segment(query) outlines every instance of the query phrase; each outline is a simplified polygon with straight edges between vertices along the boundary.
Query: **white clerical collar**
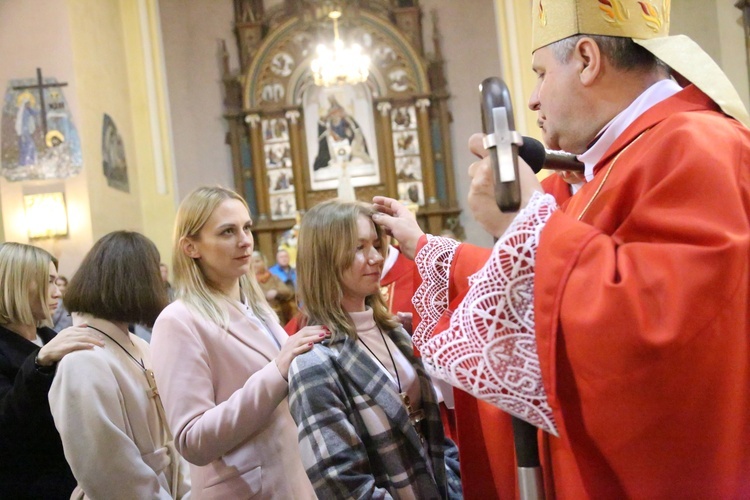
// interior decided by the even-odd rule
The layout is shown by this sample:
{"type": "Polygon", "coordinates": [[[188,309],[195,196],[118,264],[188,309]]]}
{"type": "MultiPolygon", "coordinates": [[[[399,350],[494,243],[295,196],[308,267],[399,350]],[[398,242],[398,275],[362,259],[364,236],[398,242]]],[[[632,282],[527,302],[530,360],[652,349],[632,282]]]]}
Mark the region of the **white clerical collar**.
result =
{"type": "Polygon", "coordinates": [[[397,248],[389,244],[386,258],[384,262],[383,268],[381,274],[381,279],[386,276],[393,266],[397,260],[400,252],[397,248]]]}
{"type": "Polygon", "coordinates": [[[582,154],[577,157],[585,166],[584,174],[587,181],[591,181],[594,177],[594,168],[618,137],[640,116],[653,106],[683,90],[673,79],[665,79],[659,81],[648,88],[625,109],[612,119],[603,129],[594,145],[582,154]]]}

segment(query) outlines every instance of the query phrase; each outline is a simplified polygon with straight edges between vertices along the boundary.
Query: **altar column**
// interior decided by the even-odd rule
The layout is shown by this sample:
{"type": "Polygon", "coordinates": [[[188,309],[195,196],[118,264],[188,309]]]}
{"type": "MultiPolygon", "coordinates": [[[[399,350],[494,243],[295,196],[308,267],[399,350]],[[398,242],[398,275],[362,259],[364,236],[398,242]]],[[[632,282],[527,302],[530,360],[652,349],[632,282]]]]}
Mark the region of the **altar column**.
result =
{"type": "Polygon", "coordinates": [[[259,114],[250,114],[245,117],[245,121],[249,126],[250,149],[252,155],[253,173],[255,180],[256,201],[258,210],[258,221],[265,221],[269,219],[270,211],[268,201],[268,188],[264,165],[265,165],[265,154],[263,146],[263,142],[262,131],[260,125],[261,120],[259,114]]]}
{"type": "Polygon", "coordinates": [[[393,144],[393,137],[390,112],[392,108],[391,102],[381,102],[376,105],[379,112],[379,120],[380,132],[383,138],[382,143],[383,144],[382,153],[383,158],[381,159],[384,168],[381,168],[381,174],[384,175],[384,182],[388,196],[398,199],[397,181],[395,173],[394,153],[393,144]]]}
{"type": "Polygon", "coordinates": [[[297,110],[290,110],[285,113],[285,117],[289,122],[288,127],[290,135],[290,139],[292,155],[292,166],[294,181],[295,199],[297,210],[306,210],[305,193],[307,186],[305,187],[303,167],[305,163],[303,156],[303,144],[300,129],[301,125],[299,120],[301,113],[297,110]]]}

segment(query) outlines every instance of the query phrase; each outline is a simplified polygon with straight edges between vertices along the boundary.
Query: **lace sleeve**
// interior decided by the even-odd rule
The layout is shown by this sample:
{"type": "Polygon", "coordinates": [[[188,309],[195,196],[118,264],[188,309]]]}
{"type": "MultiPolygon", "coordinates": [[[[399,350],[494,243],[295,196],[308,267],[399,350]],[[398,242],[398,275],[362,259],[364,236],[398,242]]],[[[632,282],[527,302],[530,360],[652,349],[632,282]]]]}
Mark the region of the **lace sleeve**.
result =
{"type": "Polygon", "coordinates": [[[414,260],[421,278],[422,282],[415,292],[412,302],[420,318],[420,322],[411,338],[415,347],[421,351],[422,346],[430,337],[438,322],[448,307],[449,270],[459,243],[455,240],[448,238],[427,235],[427,242],[417,255],[414,260]]]}
{"type": "Polygon", "coordinates": [[[490,258],[481,270],[469,278],[470,291],[451,317],[449,330],[424,338],[419,348],[426,366],[431,373],[457,387],[555,435],[557,430],[542,381],[534,329],[534,275],[536,251],[541,230],[557,206],[552,196],[536,192],[526,207],[522,210],[494,247],[490,258]]]}

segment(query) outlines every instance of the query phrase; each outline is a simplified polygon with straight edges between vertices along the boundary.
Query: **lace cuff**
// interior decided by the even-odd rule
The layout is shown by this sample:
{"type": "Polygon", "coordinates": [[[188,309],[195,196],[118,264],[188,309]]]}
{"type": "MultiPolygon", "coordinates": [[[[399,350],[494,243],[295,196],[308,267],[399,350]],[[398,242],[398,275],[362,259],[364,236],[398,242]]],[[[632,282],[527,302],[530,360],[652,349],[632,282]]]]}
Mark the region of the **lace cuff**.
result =
{"type": "Polygon", "coordinates": [[[557,206],[552,195],[535,193],[527,206],[519,214],[494,247],[490,258],[482,269],[469,278],[470,290],[451,318],[449,329],[429,337],[425,334],[419,347],[425,365],[432,374],[509,413],[555,435],[557,431],[553,415],[543,386],[534,329],[534,280],[535,258],[540,232],[557,206]]]}
{"type": "Polygon", "coordinates": [[[422,345],[430,338],[438,322],[447,309],[448,305],[449,273],[459,242],[449,238],[427,235],[427,242],[415,257],[414,261],[422,278],[422,282],[415,292],[412,302],[420,318],[420,322],[411,338],[415,347],[421,351],[422,345]]]}

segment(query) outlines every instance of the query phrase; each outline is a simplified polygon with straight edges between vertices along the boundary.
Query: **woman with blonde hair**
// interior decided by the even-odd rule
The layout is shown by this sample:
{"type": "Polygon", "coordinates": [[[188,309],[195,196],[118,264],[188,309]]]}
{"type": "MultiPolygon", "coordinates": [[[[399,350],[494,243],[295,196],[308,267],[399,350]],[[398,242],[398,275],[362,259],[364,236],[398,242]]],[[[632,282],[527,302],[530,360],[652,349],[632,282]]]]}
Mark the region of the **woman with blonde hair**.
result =
{"type": "Polygon", "coordinates": [[[327,336],[326,329],[320,326],[308,327],[290,337],[283,331],[258,286],[251,268],[251,256],[253,251],[252,222],[247,204],[237,193],[220,187],[201,187],[187,196],[178,209],[174,234],[173,266],[177,299],[162,312],[153,329],[152,346],[155,372],[177,448],[190,463],[194,495],[203,498],[314,498],[314,492],[300,460],[295,425],[288,410],[287,395],[287,376],[291,360],[327,336]]]}
{"type": "Polygon", "coordinates": [[[0,363],[0,497],[19,499],[67,499],[77,484],[64,456],[61,440],[53,421],[48,401],[48,392],[55,376],[57,363],[71,352],[103,345],[100,335],[81,327],[68,328],[57,333],[49,327],[51,321],[50,312],[55,310],[61,295],[55,283],[57,276],[57,260],[45,250],[29,245],[8,242],[0,245],[0,363]]]}
{"type": "Polygon", "coordinates": [[[76,325],[85,324],[90,331],[102,335],[105,349],[72,353],[61,361],[49,394],[50,408],[62,439],[64,451],[78,484],[75,498],[108,499],[186,499],[191,496],[187,463],[176,453],[154,381],[148,343],[128,331],[128,324],[143,324],[150,326],[168,302],[159,271],[159,253],[153,242],[137,232],[117,231],[105,235],[94,244],[70,282],[64,300],[76,325]]]}
{"type": "Polygon", "coordinates": [[[302,461],[319,498],[461,498],[461,489],[457,461],[445,459],[458,455],[455,445],[445,438],[436,396],[430,379],[413,351],[409,336],[389,312],[380,291],[380,279],[386,247],[382,230],[371,221],[373,210],[366,204],[333,200],[313,207],[304,217],[300,228],[298,254],[298,287],[303,305],[302,324],[328,326],[331,338],[293,361],[289,373],[290,409],[297,424],[302,461]]]}

